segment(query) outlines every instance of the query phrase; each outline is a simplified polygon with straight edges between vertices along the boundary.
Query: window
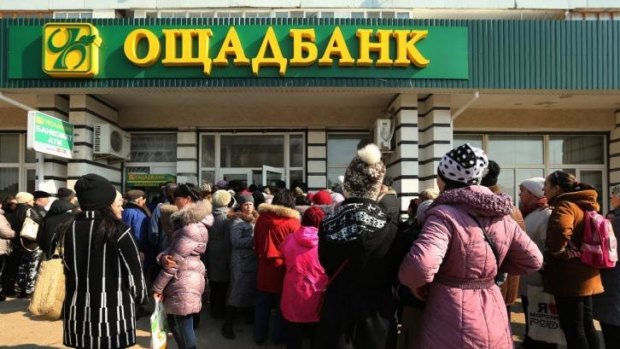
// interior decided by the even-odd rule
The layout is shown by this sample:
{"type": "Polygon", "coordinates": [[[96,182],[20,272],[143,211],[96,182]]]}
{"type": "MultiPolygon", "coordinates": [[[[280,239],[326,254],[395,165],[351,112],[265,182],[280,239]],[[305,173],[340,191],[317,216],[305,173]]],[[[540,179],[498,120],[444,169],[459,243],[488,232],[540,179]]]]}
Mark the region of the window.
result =
{"type": "Polygon", "coordinates": [[[455,134],[453,144],[457,146],[466,143],[484,149],[490,160],[497,161],[501,168],[501,172],[498,178],[498,183],[502,191],[512,196],[517,203],[518,199],[518,184],[525,179],[533,177],[543,177],[556,170],[562,170],[572,173],[580,180],[595,186],[599,194],[599,202],[604,209],[607,196],[607,183],[605,174],[607,170],[606,139],[605,135],[579,134],[529,135],[519,134],[505,135],[455,134]]]}
{"type": "Polygon", "coordinates": [[[177,160],[176,153],[177,153],[176,144],[177,140],[176,134],[131,134],[131,162],[174,162],[177,160]]]}
{"type": "Polygon", "coordinates": [[[55,19],[78,19],[80,18],[85,19],[92,18],[92,12],[90,11],[65,11],[61,12],[54,12],[53,17],[55,19]]]}
{"type": "Polygon", "coordinates": [[[26,149],[26,135],[15,133],[4,133],[0,135],[0,200],[9,195],[14,195],[20,191],[34,191],[35,187],[35,173],[36,154],[34,151],[26,149]]]}
{"type": "Polygon", "coordinates": [[[366,139],[370,136],[365,133],[355,133],[351,134],[328,134],[327,145],[327,179],[328,187],[331,187],[339,182],[338,177],[344,175],[347,167],[356,153],[358,144],[362,139],[366,139]]]}
{"type": "Polygon", "coordinates": [[[131,146],[130,161],[125,164],[124,173],[124,188],[140,188],[145,190],[149,199],[155,196],[159,193],[159,186],[165,182],[175,180],[177,164],[177,137],[175,133],[131,133],[131,146]],[[138,179],[134,176],[129,176],[129,174],[138,174],[161,175],[155,179],[152,178],[146,181],[138,179]]]}
{"type": "Polygon", "coordinates": [[[254,134],[223,133],[219,134],[202,134],[200,140],[200,177],[203,182],[207,181],[213,183],[220,179],[236,179],[248,184],[262,184],[263,166],[267,166],[277,169],[277,176],[282,176],[289,186],[297,182],[305,182],[305,140],[303,134],[291,132],[289,133],[254,134]]]}

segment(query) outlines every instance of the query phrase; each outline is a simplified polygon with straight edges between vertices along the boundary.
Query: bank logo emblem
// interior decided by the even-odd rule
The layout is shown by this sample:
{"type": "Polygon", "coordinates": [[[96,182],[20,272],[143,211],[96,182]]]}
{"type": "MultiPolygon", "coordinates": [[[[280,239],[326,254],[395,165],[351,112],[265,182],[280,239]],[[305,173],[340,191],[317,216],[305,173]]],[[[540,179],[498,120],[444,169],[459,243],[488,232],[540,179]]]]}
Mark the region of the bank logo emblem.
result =
{"type": "Polygon", "coordinates": [[[49,23],[44,26],[43,33],[43,71],[48,75],[54,77],[81,78],[90,78],[94,77],[98,74],[99,66],[99,48],[102,41],[100,36],[96,27],[88,23],[49,23]]]}

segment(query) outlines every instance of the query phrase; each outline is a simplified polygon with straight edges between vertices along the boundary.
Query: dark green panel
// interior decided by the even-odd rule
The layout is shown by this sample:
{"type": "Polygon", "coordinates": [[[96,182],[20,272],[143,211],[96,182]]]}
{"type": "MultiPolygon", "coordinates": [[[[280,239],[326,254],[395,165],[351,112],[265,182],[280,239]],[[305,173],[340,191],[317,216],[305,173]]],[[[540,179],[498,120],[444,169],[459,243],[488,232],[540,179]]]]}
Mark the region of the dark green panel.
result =
{"type": "MultiPolygon", "coordinates": [[[[351,66],[339,66],[337,58],[331,66],[319,66],[317,62],[309,66],[299,67],[288,65],[284,77],[291,78],[323,78],[327,77],[352,78],[435,78],[468,79],[468,40],[466,27],[408,26],[397,26],[386,24],[344,24],[339,25],[329,24],[308,26],[289,24],[268,25],[264,24],[247,24],[234,26],[247,58],[254,61],[268,28],[273,28],[283,56],[290,59],[293,55],[293,40],[288,36],[291,29],[313,29],[316,35],[317,58],[321,58],[335,29],[341,30],[350,54],[355,61],[360,55],[359,43],[356,34],[357,29],[388,30],[428,30],[428,37],[419,41],[415,46],[430,63],[425,68],[419,68],[411,64],[407,67],[378,67],[374,65],[366,67],[355,64],[351,66]]],[[[103,25],[93,21],[102,41],[99,55],[100,65],[99,74],[93,79],[147,79],[170,78],[202,79],[209,78],[253,78],[251,66],[237,67],[231,64],[224,67],[213,65],[209,75],[204,74],[202,65],[178,67],[167,66],[162,63],[168,43],[164,38],[163,29],[210,29],[213,33],[210,39],[208,57],[216,57],[231,26],[212,23],[204,18],[177,22],[142,25],[118,23],[103,25]],[[132,63],[125,55],[123,48],[126,39],[136,28],[145,29],[157,37],[161,53],[157,62],[150,67],[140,67],[132,63]]],[[[39,24],[9,24],[9,80],[36,79],[50,79],[41,69],[35,69],[42,66],[42,49],[44,45],[42,41],[43,25],[39,24]]],[[[259,78],[279,77],[278,67],[261,67],[258,73],[259,78]]],[[[390,39],[390,59],[396,59],[396,39],[390,39]]],[[[138,49],[140,58],[146,54],[148,47],[144,39],[138,49]]],[[[378,54],[370,53],[371,60],[378,59],[378,54]]],[[[370,42],[377,42],[373,35],[370,42]]],[[[180,42],[176,49],[180,54],[180,42]]],[[[194,50],[198,51],[195,41],[194,50]]]]}
{"type": "MultiPolygon", "coordinates": [[[[620,90],[620,21],[531,21],[475,20],[357,20],[343,19],[311,20],[307,19],[267,19],[255,20],[233,19],[193,19],[188,23],[210,23],[214,25],[278,25],[291,26],[314,25],[345,25],[430,27],[465,27],[468,31],[469,79],[434,79],[337,77],[333,76],[289,78],[273,77],[251,77],[169,78],[163,79],[151,78],[84,80],[31,79],[13,80],[6,78],[7,57],[6,40],[0,44],[5,45],[0,57],[0,85],[10,88],[99,87],[300,87],[322,87],[326,86],[372,88],[399,88],[494,89],[585,90],[620,90]]],[[[151,19],[97,19],[90,22],[98,26],[122,25],[143,26],[148,25],[159,26],[187,24],[188,20],[170,19],[155,20],[151,19]]],[[[2,22],[2,30],[4,39],[8,25],[32,23],[42,25],[43,20],[8,20],[2,22]]]]}

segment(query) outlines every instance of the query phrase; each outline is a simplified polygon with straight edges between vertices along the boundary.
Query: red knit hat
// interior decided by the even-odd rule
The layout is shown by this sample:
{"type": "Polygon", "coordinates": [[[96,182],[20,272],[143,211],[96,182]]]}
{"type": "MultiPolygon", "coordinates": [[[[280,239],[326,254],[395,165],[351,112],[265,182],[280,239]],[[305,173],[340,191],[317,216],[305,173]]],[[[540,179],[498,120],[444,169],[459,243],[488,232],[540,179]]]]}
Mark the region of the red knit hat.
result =
{"type": "Polygon", "coordinates": [[[316,206],[311,206],[304,212],[301,223],[303,225],[301,226],[314,227],[318,228],[325,216],[325,212],[320,208],[316,206]]]}
{"type": "Polygon", "coordinates": [[[324,190],[318,191],[320,192],[315,193],[313,197],[312,198],[312,202],[316,205],[331,205],[332,203],[332,199],[330,193],[324,190]]]}

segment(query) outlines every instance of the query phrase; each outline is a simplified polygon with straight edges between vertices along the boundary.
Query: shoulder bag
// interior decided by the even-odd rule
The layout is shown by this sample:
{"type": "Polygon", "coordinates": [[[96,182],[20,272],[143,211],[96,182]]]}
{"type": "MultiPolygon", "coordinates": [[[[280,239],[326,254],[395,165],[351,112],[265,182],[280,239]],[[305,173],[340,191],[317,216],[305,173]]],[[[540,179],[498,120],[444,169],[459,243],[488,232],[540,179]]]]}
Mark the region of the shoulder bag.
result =
{"type": "Polygon", "coordinates": [[[63,260],[63,239],[59,239],[51,259],[41,262],[35,285],[35,289],[29,306],[29,310],[34,316],[38,316],[51,321],[57,320],[61,318],[63,304],[65,296],[65,278],[63,260]]]}
{"type": "Polygon", "coordinates": [[[489,245],[491,249],[496,260],[497,267],[498,271],[497,275],[495,277],[495,281],[496,285],[500,286],[507,280],[508,274],[499,272],[500,267],[499,258],[499,253],[495,245],[489,236],[486,230],[480,223],[476,217],[470,214],[470,217],[474,220],[481,230],[484,236],[485,240],[489,245]]]}
{"type": "Polygon", "coordinates": [[[26,216],[23,223],[22,228],[20,231],[20,237],[30,241],[36,241],[39,227],[39,224],[31,218],[31,209],[26,210],[26,216]]]}

